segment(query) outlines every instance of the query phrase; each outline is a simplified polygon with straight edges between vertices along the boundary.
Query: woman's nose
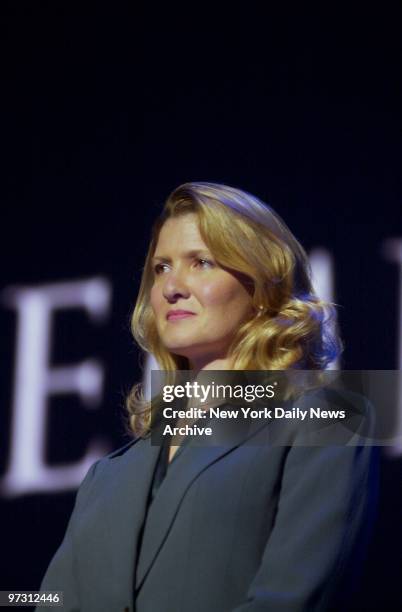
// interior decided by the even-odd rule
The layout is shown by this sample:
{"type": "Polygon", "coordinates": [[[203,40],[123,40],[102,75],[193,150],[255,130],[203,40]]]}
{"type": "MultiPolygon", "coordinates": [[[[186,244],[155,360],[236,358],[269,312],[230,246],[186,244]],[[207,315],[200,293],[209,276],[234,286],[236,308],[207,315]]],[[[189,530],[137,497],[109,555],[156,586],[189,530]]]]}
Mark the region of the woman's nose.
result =
{"type": "Polygon", "coordinates": [[[183,275],[176,272],[171,272],[167,274],[163,288],[163,294],[165,298],[169,301],[176,300],[181,297],[185,298],[189,296],[189,289],[186,280],[183,275]]]}

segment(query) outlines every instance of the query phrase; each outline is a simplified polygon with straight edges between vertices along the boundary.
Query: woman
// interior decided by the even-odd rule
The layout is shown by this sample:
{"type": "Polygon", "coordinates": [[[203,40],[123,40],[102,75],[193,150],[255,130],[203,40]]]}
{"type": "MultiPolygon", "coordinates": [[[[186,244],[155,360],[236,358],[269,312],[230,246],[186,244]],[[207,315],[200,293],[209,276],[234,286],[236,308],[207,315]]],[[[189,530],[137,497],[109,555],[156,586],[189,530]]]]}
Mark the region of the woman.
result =
{"type": "MultiPolygon", "coordinates": [[[[375,490],[375,456],[371,447],[277,445],[269,444],[269,424],[243,433],[225,446],[199,445],[189,436],[185,440],[164,438],[164,445],[153,444],[150,433],[159,429],[161,421],[151,419],[151,407],[136,384],[127,401],[134,441],[93,465],[81,485],[65,537],[49,567],[41,590],[63,590],[65,611],[204,612],[310,611],[345,608],[349,594],[345,578],[358,568],[370,523],[369,510],[375,490]]],[[[187,183],[174,190],[154,228],[132,321],[132,331],[140,347],[155,356],[161,368],[174,377],[178,370],[190,371],[197,379],[214,370],[323,370],[342,349],[334,330],[332,306],[320,300],[313,292],[306,253],[280,218],[258,199],[239,189],[208,183],[187,183]]]]}

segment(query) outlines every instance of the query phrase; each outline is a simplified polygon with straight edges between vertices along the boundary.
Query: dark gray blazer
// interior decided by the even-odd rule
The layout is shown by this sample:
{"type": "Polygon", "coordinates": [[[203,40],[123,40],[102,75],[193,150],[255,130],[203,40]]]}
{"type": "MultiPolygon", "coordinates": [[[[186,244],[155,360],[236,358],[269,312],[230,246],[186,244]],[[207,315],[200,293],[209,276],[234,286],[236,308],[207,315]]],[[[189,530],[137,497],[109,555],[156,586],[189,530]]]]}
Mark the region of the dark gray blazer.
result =
{"type": "Polygon", "coordinates": [[[145,519],[147,498],[160,448],[152,445],[150,438],[136,440],[97,462],[91,467],[80,487],[64,540],[51,562],[41,586],[41,590],[63,590],[64,610],[90,612],[310,612],[345,608],[349,595],[347,588],[354,579],[351,571],[359,565],[368,538],[371,507],[375,500],[377,449],[369,446],[277,446],[270,442],[270,426],[257,421],[249,430],[241,432],[236,440],[224,446],[196,446],[191,441],[171,464],[145,519]]]}

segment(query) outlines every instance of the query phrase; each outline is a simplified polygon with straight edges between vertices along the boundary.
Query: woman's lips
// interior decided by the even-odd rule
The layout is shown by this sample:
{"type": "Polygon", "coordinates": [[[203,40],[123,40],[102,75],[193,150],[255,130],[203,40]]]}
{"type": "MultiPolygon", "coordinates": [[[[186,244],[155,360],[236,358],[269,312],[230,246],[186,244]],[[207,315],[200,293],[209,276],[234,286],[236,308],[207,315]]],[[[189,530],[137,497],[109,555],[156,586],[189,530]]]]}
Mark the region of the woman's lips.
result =
{"type": "Polygon", "coordinates": [[[185,312],[180,312],[176,313],[171,313],[167,315],[167,320],[172,321],[186,318],[190,317],[195,316],[195,313],[185,312]]]}

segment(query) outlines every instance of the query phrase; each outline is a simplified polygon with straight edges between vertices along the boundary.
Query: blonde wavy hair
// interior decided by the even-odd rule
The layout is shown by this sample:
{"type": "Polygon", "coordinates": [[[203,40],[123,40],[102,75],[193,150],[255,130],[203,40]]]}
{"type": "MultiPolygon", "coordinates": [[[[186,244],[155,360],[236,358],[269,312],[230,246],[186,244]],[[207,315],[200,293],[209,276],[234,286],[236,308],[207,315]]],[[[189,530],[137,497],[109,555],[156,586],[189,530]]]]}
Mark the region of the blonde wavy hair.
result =
{"type": "MultiPolygon", "coordinates": [[[[256,197],[242,190],[224,185],[205,182],[192,182],[181,185],[170,194],[159,217],[154,225],[144,267],[138,296],[131,320],[131,332],[138,345],[147,353],[153,354],[161,369],[171,374],[171,381],[175,371],[190,369],[187,358],[170,353],[163,345],[159,337],[150,301],[150,294],[154,275],[151,261],[157,245],[160,230],[167,219],[193,213],[197,214],[200,234],[218,265],[243,275],[252,288],[253,316],[241,325],[232,341],[229,351],[235,370],[285,370],[292,368],[322,370],[341,353],[342,344],[337,331],[335,305],[319,299],[312,288],[310,265],[306,252],[277,213],[256,197]]],[[[129,428],[137,437],[149,433],[151,425],[151,402],[145,399],[141,382],[133,386],[126,399],[129,428]]]]}

